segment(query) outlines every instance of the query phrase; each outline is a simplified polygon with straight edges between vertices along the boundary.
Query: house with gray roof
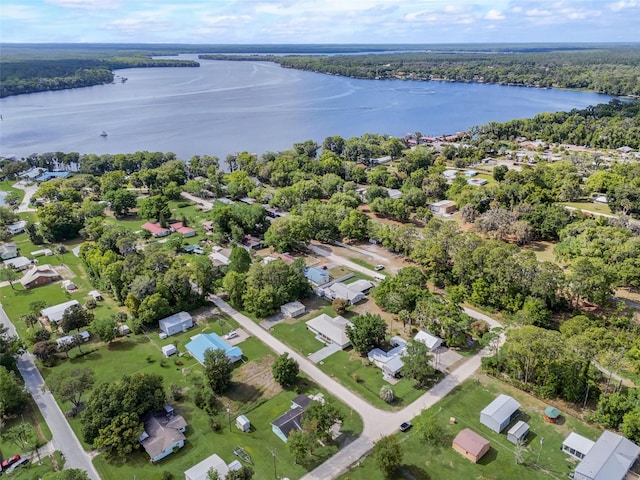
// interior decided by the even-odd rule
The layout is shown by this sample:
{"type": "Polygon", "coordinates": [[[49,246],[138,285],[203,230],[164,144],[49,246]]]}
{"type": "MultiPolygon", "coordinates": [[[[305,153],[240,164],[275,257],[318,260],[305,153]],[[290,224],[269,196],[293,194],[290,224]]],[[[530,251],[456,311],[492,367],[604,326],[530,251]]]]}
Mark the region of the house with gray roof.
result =
{"type": "Polygon", "coordinates": [[[574,480],[622,480],[628,478],[638,478],[637,471],[635,476],[627,476],[634,466],[640,455],[640,447],[624,437],[610,431],[604,431],[595,443],[588,451],[576,468],[573,475],[574,480]]]}
{"type": "Polygon", "coordinates": [[[17,243],[9,242],[0,245],[0,260],[6,260],[14,258],[18,256],[18,248],[16,244],[17,243]]]}
{"type": "Polygon", "coordinates": [[[295,430],[302,430],[302,417],[306,409],[311,403],[313,399],[306,395],[302,394],[292,400],[291,408],[284,414],[276,419],[271,424],[272,430],[282,441],[286,442],[291,433],[295,430]]]}
{"type": "Polygon", "coordinates": [[[184,434],[187,425],[185,420],[181,415],[169,416],[162,414],[150,414],[145,417],[144,422],[144,430],[139,439],[141,444],[154,463],[164,458],[183,446],[186,439],[184,434]]]}

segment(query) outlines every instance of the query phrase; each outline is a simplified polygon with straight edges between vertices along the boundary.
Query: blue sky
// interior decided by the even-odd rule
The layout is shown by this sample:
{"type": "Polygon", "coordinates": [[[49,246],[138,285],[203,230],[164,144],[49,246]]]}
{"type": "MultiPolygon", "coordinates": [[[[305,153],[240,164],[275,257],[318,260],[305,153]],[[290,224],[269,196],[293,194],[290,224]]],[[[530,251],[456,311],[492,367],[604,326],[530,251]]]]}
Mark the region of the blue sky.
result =
{"type": "Polygon", "coordinates": [[[462,43],[492,42],[640,42],[640,0],[387,0],[86,0],[0,0],[0,42],[111,42],[174,43],[462,43]]]}

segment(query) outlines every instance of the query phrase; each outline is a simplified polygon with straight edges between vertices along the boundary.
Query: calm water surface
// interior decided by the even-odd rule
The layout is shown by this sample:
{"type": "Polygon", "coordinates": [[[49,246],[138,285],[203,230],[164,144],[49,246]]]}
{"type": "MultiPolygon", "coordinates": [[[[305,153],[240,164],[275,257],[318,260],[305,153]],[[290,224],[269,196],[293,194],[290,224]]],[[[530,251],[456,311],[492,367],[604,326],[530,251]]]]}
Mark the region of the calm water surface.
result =
{"type": "Polygon", "coordinates": [[[26,155],[51,151],[90,153],[127,153],[141,150],[175,152],[179,158],[187,159],[196,154],[210,154],[223,158],[229,153],[247,151],[259,153],[289,149],[293,142],[313,139],[321,143],[326,136],[339,135],[347,138],[367,133],[387,133],[398,137],[417,130],[428,136],[452,133],[492,121],[502,121],[531,116],[541,112],[567,110],[609,101],[610,97],[591,93],[476,84],[461,84],[440,82],[386,81],[362,80],[284,69],[272,63],[256,62],[201,61],[201,68],[157,68],[120,70],[118,74],[128,78],[126,82],[79,89],[23,95],[0,100],[0,155],[26,155]],[[102,131],[108,132],[107,138],[99,136],[102,131]]]}

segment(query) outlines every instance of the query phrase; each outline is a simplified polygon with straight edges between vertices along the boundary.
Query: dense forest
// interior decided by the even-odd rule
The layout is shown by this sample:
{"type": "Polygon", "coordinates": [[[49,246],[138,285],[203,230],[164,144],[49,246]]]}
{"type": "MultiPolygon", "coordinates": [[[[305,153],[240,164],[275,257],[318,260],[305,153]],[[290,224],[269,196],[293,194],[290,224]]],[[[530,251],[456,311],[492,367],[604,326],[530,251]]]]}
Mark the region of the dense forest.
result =
{"type": "Polygon", "coordinates": [[[95,60],[87,59],[49,59],[2,61],[0,65],[0,98],[14,95],[44,91],[58,90],[111,83],[114,79],[113,69],[143,67],[199,67],[198,62],[190,60],[161,59],[138,56],[118,56],[108,58],[95,60]]]}
{"type": "Polygon", "coordinates": [[[550,143],[565,143],[577,145],[584,145],[596,148],[618,148],[626,145],[635,149],[640,148],[640,103],[624,101],[614,99],[607,104],[601,104],[583,109],[575,109],[569,112],[560,112],[539,114],[529,119],[519,119],[501,123],[492,122],[486,125],[471,130],[481,140],[513,140],[520,135],[530,139],[538,139],[550,143]]]}
{"type": "Polygon", "coordinates": [[[530,48],[502,48],[492,49],[480,48],[476,51],[440,49],[436,51],[350,55],[318,55],[308,56],[298,55],[276,56],[272,55],[248,56],[200,55],[200,59],[229,60],[263,60],[275,62],[284,67],[359,78],[376,79],[438,80],[445,81],[490,83],[547,88],[560,88],[583,89],[611,95],[640,95],[640,47],[621,45],[570,50],[563,48],[534,51],[530,48]]]}

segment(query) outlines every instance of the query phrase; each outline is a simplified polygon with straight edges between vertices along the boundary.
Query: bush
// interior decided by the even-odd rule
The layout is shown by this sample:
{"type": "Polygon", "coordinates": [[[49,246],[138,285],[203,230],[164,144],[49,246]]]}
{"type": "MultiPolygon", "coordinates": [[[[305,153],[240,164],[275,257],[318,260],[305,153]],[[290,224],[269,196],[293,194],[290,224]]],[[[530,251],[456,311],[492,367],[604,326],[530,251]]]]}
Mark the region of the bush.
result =
{"type": "Polygon", "coordinates": [[[355,372],[352,376],[352,379],[357,383],[361,383],[362,381],[361,377],[356,373],[355,372]]]}
{"type": "Polygon", "coordinates": [[[349,304],[347,300],[341,298],[337,298],[333,300],[332,304],[333,308],[336,313],[336,314],[340,315],[344,314],[348,305],[349,304]]]}
{"type": "Polygon", "coordinates": [[[163,471],[161,475],[161,479],[164,480],[172,480],[174,479],[174,475],[171,472],[167,471],[163,471]]]}

